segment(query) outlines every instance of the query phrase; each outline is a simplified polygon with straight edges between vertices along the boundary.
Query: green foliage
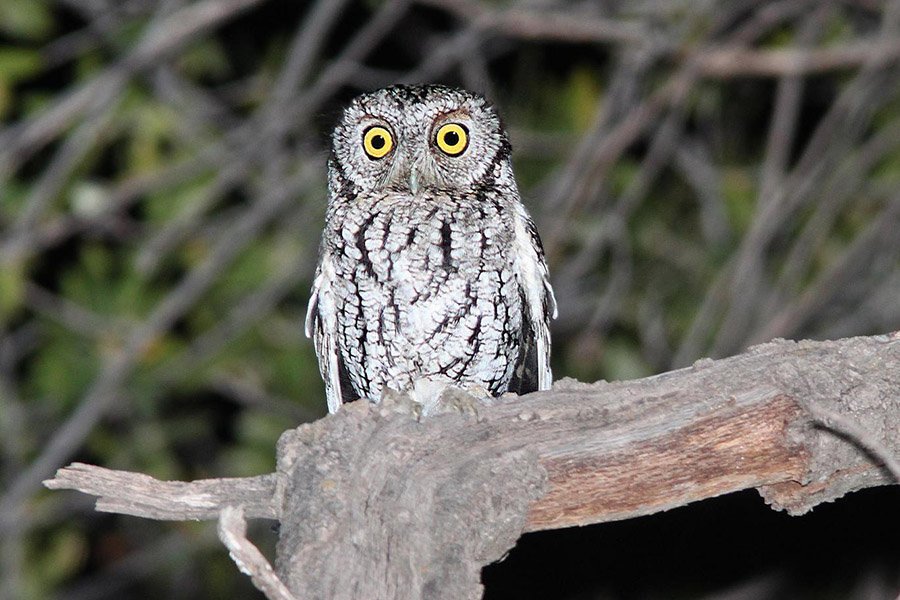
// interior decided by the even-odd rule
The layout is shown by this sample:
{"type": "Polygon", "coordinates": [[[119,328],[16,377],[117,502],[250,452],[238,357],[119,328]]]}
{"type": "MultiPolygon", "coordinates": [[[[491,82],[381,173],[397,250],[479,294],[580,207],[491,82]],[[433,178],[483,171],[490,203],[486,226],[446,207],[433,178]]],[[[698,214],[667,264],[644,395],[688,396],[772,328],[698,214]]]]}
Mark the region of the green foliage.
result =
{"type": "Polygon", "coordinates": [[[505,116],[514,124],[551,132],[582,132],[594,121],[602,95],[602,85],[596,71],[586,67],[577,67],[563,77],[551,72],[539,72],[540,80],[533,71],[526,71],[519,85],[521,93],[510,98],[504,112],[505,116]]]}
{"type": "Polygon", "coordinates": [[[281,433],[292,426],[290,420],[284,417],[249,412],[242,415],[237,426],[237,438],[236,443],[225,450],[220,458],[223,471],[239,476],[253,476],[274,471],[275,467],[275,448],[272,443],[273,439],[277,440],[281,433]]]}
{"type": "Polygon", "coordinates": [[[45,39],[54,29],[54,23],[51,11],[51,3],[46,0],[3,0],[0,4],[0,32],[13,37],[28,40],[38,40],[45,39]]]}
{"type": "Polygon", "coordinates": [[[34,546],[26,548],[26,559],[29,567],[25,574],[25,594],[22,600],[38,600],[46,597],[46,589],[51,589],[77,572],[85,563],[87,556],[88,542],[83,532],[72,526],[63,526],[55,531],[53,535],[38,547],[34,546]]]}
{"type": "Polygon", "coordinates": [[[3,269],[0,269],[0,324],[6,322],[20,307],[24,297],[27,280],[27,271],[21,260],[8,263],[3,269]]]}
{"type": "MultiPolygon", "coordinates": [[[[89,340],[74,334],[58,326],[50,326],[48,338],[31,363],[25,389],[29,396],[40,400],[47,410],[59,415],[70,409],[87,389],[95,376],[101,359],[102,341],[89,340]]],[[[114,351],[113,347],[106,351],[114,351]]]]}
{"type": "Polygon", "coordinates": [[[611,380],[629,380],[648,376],[653,374],[653,370],[640,355],[632,340],[627,338],[617,338],[611,337],[607,341],[601,361],[600,372],[610,374],[611,380]]]}
{"type": "Polygon", "coordinates": [[[124,155],[123,175],[132,175],[156,171],[168,161],[166,148],[173,143],[174,123],[172,108],[148,98],[142,89],[132,89],[128,95],[121,120],[122,130],[121,134],[127,143],[127,149],[124,155]]]}
{"type": "Polygon", "coordinates": [[[738,231],[745,231],[751,223],[754,214],[757,197],[757,191],[753,176],[745,168],[731,167],[724,170],[722,180],[722,198],[733,228],[738,231]]]}
{"type": "Polygon", "coordinates": [[[179,70],[192,77],[217,79],[224,77],[230,72],[230,65],[221,44],[215,40],[205,39],[191,46],[178,60],[179,70]]]}
{"type": "MultiPolygon", "coordinates": [[[[40,55],[37,51],[25,48],[13,47],[0,48],[0,120],[13,111],[15,95],[14,87],[19,81],[37,73],[43,62],[40,55]]],[[[0,16],[0,22],[2,22],[2,16],[0,16]]]]}
{"type": "Polygon", "coordinates": [[[35,74],[44,63],[39,52],[35,50],[24,48],[9,47],[0,49],[0,77],[6,85],[13,84],[35,74]]]}

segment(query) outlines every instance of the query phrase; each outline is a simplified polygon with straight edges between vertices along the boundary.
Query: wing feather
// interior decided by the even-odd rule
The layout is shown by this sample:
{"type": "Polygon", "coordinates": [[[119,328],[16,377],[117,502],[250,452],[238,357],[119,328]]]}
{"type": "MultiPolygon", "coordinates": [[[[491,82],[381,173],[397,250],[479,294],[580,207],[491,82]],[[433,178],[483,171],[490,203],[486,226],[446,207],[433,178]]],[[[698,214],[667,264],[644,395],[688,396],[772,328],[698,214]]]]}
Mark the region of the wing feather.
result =
{"type": "Polygon", "coordinates": [[[518,393],[549,389],[552,383],[552,373],[550,365],[550,355],[551,347],[549,327],[550,320],[557,317],[557,305],[549,278],[549,271],[547,266],[541,241],[534,223],[524,207],[519,205],[516,216],[515,229],[515,274],[520,287],[526,309],[523,327],[523,348],[520,354],[520,362],[516,370],[519,375],[519,386],[518,393]]]}
{"type": "Polygon", "coordinates": [[[316,272],[306,316],[305,329],[307,337],[313,338],[320,369],[325,386],[328,409],[330,413],[335,413],[343,403],[344,393],[342,386],[342,367],[337,338],[337,329],[336,312],[332,285],[335,277],[334,268],[329,254],[323,253],[316,272]]]}

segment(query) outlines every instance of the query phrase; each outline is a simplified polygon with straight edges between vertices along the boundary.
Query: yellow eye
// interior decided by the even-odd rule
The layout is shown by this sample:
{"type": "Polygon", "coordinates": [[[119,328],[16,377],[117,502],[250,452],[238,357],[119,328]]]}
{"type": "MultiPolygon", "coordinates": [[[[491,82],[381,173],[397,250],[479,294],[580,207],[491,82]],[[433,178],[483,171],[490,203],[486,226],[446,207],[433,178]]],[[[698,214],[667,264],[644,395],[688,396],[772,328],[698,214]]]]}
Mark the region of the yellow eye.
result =
{"type": "Polygon", "coordinates": [[[436,137],[436,144],[441,151],[450,156],[457,156],[463,153],[466,149],[468,145],[468,130],[462,125],[455,123],[448,123],[441,126],[438,131],[436,137]]]}
{"type": "Polygon", "coordinates": [[[372,126],[365,130],[363,137],[363,144],[365,153],[372,159],[380,159],[389,153],[393,147],[393,139],[392,135],[386,128],[379,126],[372,126]]]}

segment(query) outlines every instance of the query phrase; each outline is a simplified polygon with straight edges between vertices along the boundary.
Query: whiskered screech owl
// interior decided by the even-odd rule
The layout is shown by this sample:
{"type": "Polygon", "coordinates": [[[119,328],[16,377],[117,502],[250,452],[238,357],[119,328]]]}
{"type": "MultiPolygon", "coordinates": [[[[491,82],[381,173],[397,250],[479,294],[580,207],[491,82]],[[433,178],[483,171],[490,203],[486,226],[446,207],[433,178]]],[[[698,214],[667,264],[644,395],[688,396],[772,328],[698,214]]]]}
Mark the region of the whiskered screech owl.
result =
{"type": "Polygon", "coordinates": [[[378,401],[385,386],[402,392],[421,378],[439,379],[499,396],[508,391],[520,393],[549,388],[551,382],[549,321],[557,311],[539,235],[520,198],[511,167],[509,142],[495,111],[483,97],[461,90],[436,85],[391,87],[357,97],[349,104],[334,132],[329,167],[329,199],[320,255],[307,315],[306,334],[314,339],[330,412],[335,412],[343,403],[362,398],[378,401]]]}

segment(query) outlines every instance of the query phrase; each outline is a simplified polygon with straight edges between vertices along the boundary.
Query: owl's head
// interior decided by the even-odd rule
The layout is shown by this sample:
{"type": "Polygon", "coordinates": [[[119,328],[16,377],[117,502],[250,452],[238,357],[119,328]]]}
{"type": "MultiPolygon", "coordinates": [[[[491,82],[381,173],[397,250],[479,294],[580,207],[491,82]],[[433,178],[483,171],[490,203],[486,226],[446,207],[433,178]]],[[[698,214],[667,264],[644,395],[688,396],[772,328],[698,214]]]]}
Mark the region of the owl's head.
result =
{"type": "Polygon", "coordinates": [[[356,97],[344,111],[342,119],[334,131],[330,173],[332,190],[349,186],[356,192],[388,189],[416,194],[423,190],[469,188],[502,179],[505,171],[511,181],[509,142],[494,109],[484,98],[466,91],[437,85],[411,86],[397,85],[356,97]]]}

